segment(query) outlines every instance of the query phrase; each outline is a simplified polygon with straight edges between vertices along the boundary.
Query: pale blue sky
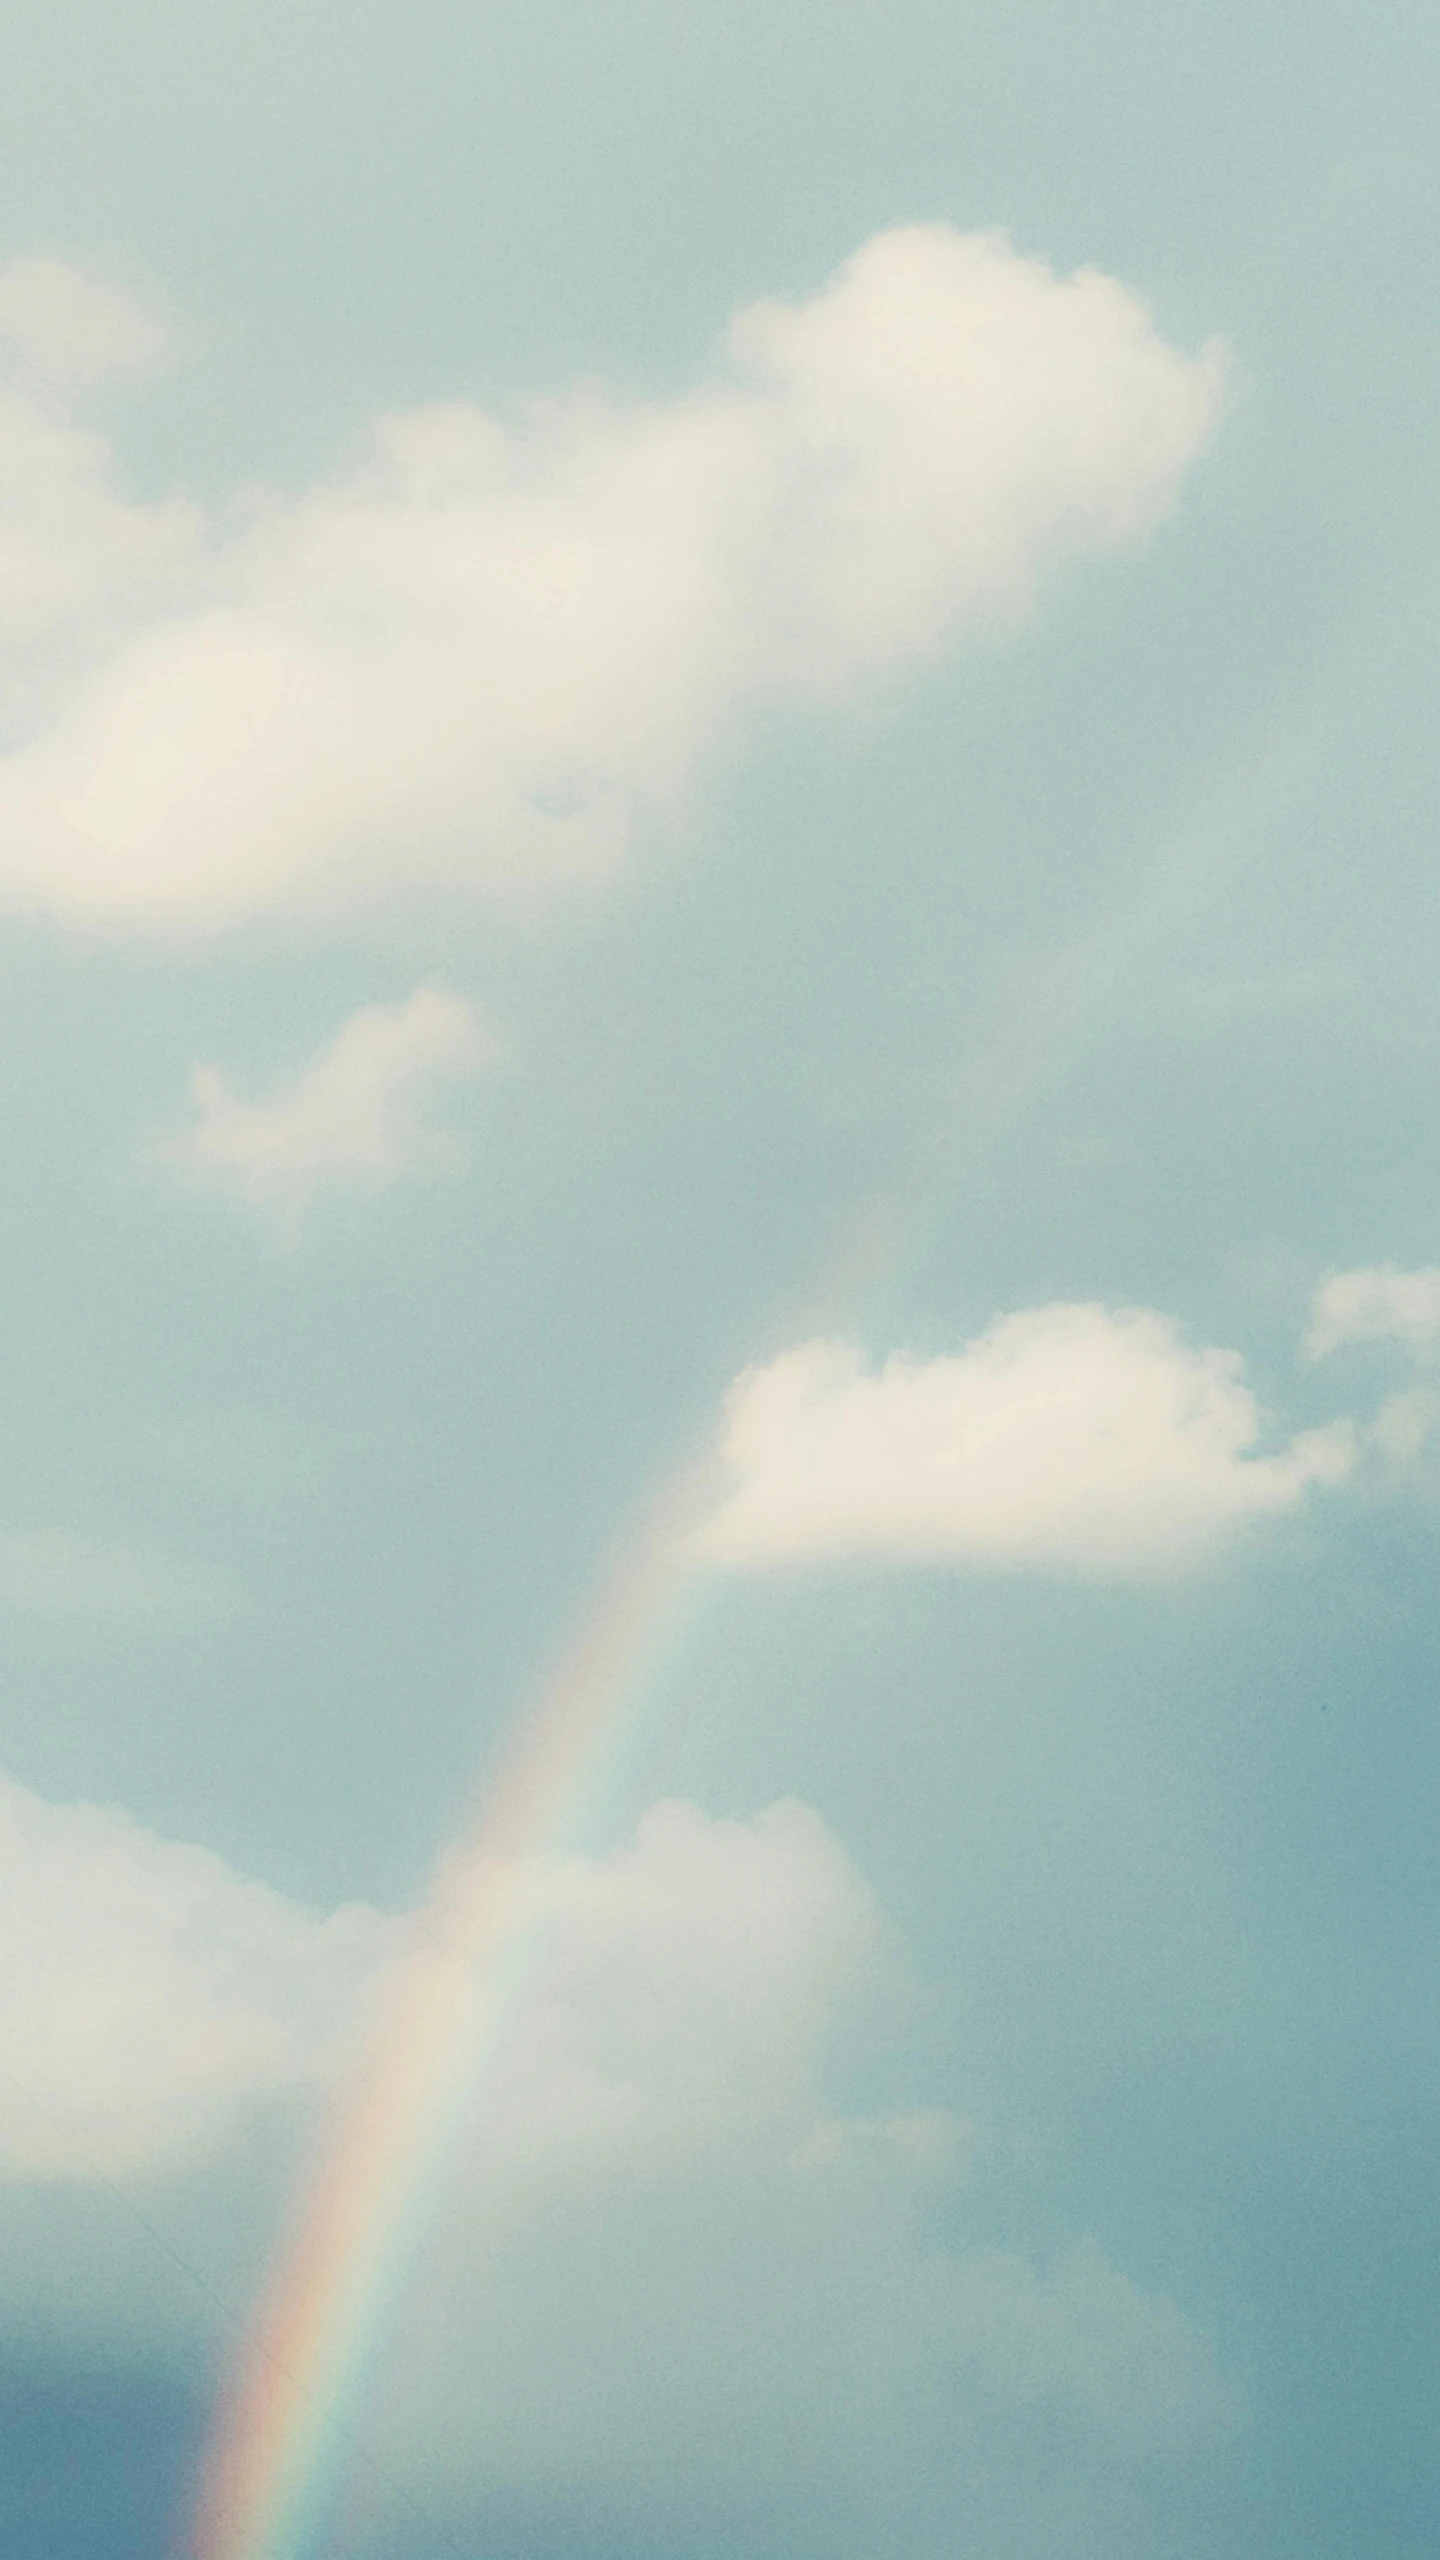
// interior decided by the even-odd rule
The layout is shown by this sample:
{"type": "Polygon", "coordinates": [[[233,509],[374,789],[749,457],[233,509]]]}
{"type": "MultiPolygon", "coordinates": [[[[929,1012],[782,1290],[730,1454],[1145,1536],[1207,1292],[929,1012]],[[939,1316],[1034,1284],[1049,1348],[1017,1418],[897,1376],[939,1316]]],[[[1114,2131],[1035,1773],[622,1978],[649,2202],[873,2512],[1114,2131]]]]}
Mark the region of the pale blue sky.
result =
{"type": "MultiPolygon", "coordinates": [[[[159,313],[171,352],[92,400],[130,501],[182,488],[228,528],[360,469],[380,417],[478,403],[516,432],[579,382],[664,423],[714,377],[729,316],[818,294],[844,259],[895,225],[1005,232],[1061,275],[1093,267],[1146,306],[1169,382],[1218,334],[1229,350],[1224,414],[1183,437],[1143,539],[1034,535],[1035,608],[861,655],[837,703],[769,677],[811,557],[782,513],[752,568],[763,599],[612,878],[497,895],[516,814],[465,804],[458,853],[368,837],[336,797],[340,887],[140,912],[160,872],[143,831],[117,857],[108,907],[67,888],[49,801],[0,800],[0,1771],[40,1807],[14,1817],[0,1907],[0,2539],[15,2560],[155,2560],[183,2543],[188,2467],[227,2340],[205,2288],[249,2302],[362,1954],[238,1881],[321,1914],[409,1908],[588,1588],[605,1546],[723,1398],[813,1334],[950,1364],[1000,1319],[1058,1305],[1153,1310],[1175,1345],[1232,1351],[1266,1418],[1202,1483],[1193,1416],[1156,1426],[1107,1565],[1080,1552],[1099,1495],[998,1549],[982,1525],[815,1529],[799,1562],[735,1571],[695,1615],[590,1805],[580,1902],[539,2027],[576,2064],[558,2098],[517,2030],[517,2133],[470,2128],[437,2195],[367,2397],[352,2414],[397,2487],[356,2463],[312,2552],[432,2560],[1422,2560],[1434,2547],[1439,1298],[1318,1360],[1303,1355],[1325,1276],[1439,1262],[1433,12],[673,1],[485,10],[372,0],[181,10],[14,1],[0,86],[0,257],[60,261],[159,313]],[[1335,1482],[1253,1491],[1298,1431],[1354,1424],[1335,1482]],[[378,1090],[317,1101],[324,1056],[383,1007],[378,1090]],[[604,1878],[656,1895],[656,1944],[611,1943],[604,1878]],[[699,1809],[657,1883],[634,1827],[658,1800],[699,1809]],[[953,2117],[956,2157],[917,2169],[896,2126],[953,2117]],[[634,2103],[622,2139],[584,2130],[589,2097],[634,2103]],[[448,1031],[398,1018],[418,989],[450,997],[448,1031]],[[819,1829],[730,1830],[796,1799],[819,1829]],[[55,1808],[123,1808],[149,1844],[55,1808]]],[[[253,780],[203,752],[212,677],[192,594],[233,599],[249,570],[175,573],[196,693],[129,696],[115,733],[138,767],[196,756],[196,811],[253,780]]],[[[125,600],[42,697],[29,640],[7,660],[6,749],[51,734],[153,608],[125,600]]],[[[477,731],[510,715],[510,631],[456,681],[477,731]]],[[[533,797],[544,825],[585,800],[585,721],[533,797]]],[[[1131,1388],[1120,1332],[1087,1467],[1131,1388]]],[[[1079,395],[1057,377],[1041,500],[1079,395]]],[[[259,878],[290,804],[277,787],[244,879],[259,878]]]]}

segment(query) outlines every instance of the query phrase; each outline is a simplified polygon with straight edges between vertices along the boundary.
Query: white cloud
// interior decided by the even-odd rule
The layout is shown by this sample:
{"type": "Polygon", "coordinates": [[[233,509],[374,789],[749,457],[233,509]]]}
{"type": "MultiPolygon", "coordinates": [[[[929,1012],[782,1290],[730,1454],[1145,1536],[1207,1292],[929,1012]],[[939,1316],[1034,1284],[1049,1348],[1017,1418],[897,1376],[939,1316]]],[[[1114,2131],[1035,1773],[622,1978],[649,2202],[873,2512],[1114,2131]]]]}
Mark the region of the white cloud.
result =
{"type": "Polygon", "coordinates": [[[1240,2398],[1216,2370],[1206,2343],[1169,2297],[1147,2294],[1115,2268],[1092,2239],[1063,2252],[1045,2275],[1017,2255],[996,2249],[976,2249],[952,2262],[946,2308],[953,2352],[979,2365],[994,2385],[1016,2401],[1067,2399],[1103,2434],[1138,2452],[1162,2457],[1182,2453],[1236,2423],[1240,2398]]]}
{"type": "MultiPolygon", "coordinates": [[[[816,1813],[788,1801],[745,1821],[712,1820],[683,1802],[653,1806],[631,1842],[601,1860],[574,1860],[542,1872],[539,1931],[499,2071],[487,2079],[469,2169],[488,2206],[513,2214],[536,2186],[631,2182],[757,2154],[779,2160],[814,2136],[826,2162],[850,2139],[922,2162],[940,2158],[947,2119],[935,2114],[846,2128],[815,2117],[818,2045],[830,2021],[894,1966],[894,1945],[870,1891],[816,1813]]],[[[244,2103],[325,2074],[362,1990],[400,1945],[399,1925],[359,1905],[319,1920],[204,1850],[161,1841],[114,1809],[51,1805],[0,1775],[0,2176],[46,2178],[163,2171],[223,2146],[244,2103]]]]}
{"type": "Polygon", "coordinates": [[[815,1812],[788,1802],[746,1821],[715,1821],[684,1803],[653,1807],[630,1848],[559,1871],[541,1954],[514,2031],[477,2090],[452,2193],[406,2307],[374,2405],[382,2466],[420,2500],[453,2499],[479,2532],[472,2500],[543,2481],[561,2513],[620,2514],[646,2547],[690,2549],[685,2514],[731,2517],[736,2547],[787,2547],[766,2502],[793,2498],[798,2479],[832,2482],[838,2505],[823,2510],[823,2548],[855,2556],[877,2547],[866,2503],[879,2483],[898,2545],[928,2550],[913,2504],[950,2479],[957,2440],[967,2444],[966,2496],[976,2467],[998,2462],[1001,2500],[1055,2456],[1073,2486],[1089,2462],[1111,2477],[1190,2454],[1234,2429],[1242,2404],[1177,2305],[1130,2282],[1090,2240],[1041,2269],[1001,2248],[943,2246],[927,2227],[946,2191],[970,2173],[967,2127],[944,2109],[837,2115],[830,2090],[838,2047],[858,2061],[883,2017],[887,2044],[909,1997],[902,1954],[864,1881],[815,1812]]]}
{"type": "Polygon", "coordinates": [[[272,1212],[291,1234],[318,1194],[328,1190],[376,1194],[407,1178],[433,1178],[463,1171],[468,1160],[461,1138],[435,1121],[436,1105],[489,1064],[495,1046],[474,1011],[455,995],[424,987],[400,1003],[361,1008],[296,1078],[259,1105],[237,1100],[214,1067],[196,1067],[191,1076],[198,1116],[192,1128],[168,1149],[169,1158],[194,1177],[263,1212],[272,1212]]]}
{"type": "Polygon", "coordinates": [[[1440,1432],[1440,1397],[1431,1389],[1414,1387],[1398,1392],[1384,1399],[1370,1428],[1370,1439],[1382,1458],[1398,1469],[1409,1468],[1440,1432]]]}
{"type": "MultiPolygon", "coordinates": [[[[127,642],[140,619],[190,600],[202,579],[202,525],[197,511],[180,498],[140,504],[119,493],[112,455],[102,438],[79,427],[70,411],[77,396],[108,375],[142,369],[163,351],[163,332],[127,298],[49,257],[0,264],[0,745],[11,747],[60,711],[87,669],[127,642]]],[[[21,850],[6,827],[10,859],[21,850]]]]}
{"type": "Polygon", "coordinates": [[[0,1538],[0,1607],[40,1616],[179,1621],[230,1615],[240,1605],[238,1594],[223,1578],[161,1550],[80,1540],[60,1532],[36,1531],[0,1538]]]}
{"type": "Polygon", "coordinates": [[[9,1779],[0,1778],[0,2178],[43,2181],[157,2175],[186,2166],[224,2142],[253,2103],[311,2083],[329,2066],[354,2016],[358,1988],[388,1945],[388,1923],[357,1905],[319,1921],[280,1895],[242,1878],[212,1853],[159,1840],[116,1810],[48,1804],[9,1779]]]}
{"type": "MultiPolygon", "coordinates": [[[[958,2435],[968,2443],[966,2479],[998,2459],[1004,2497],[1054,2457],[1073,2489],[1079,2457],[1110,2476],[1214,2442],[1242,2414],[1206,2343],[1172,2303],[1131,2283],[1091,2241],[1038,2269],[1008,2250],[942,2246],[925,2231],[929,2207],[969,2170],[966,2128],[944,2109],[837,2115],[831,2089],[839,2050],[856,2062],[882,2018],[887,2048],[910,1997],[903,1955],[867,1884],[818,1815],[790,1801],[743,1820],[714,1820],[686,1803],[659,1804],[610,1856],[555,1866],[511,2021],[474,2095],[451,2198],[414,2284],[372,2420],[378,2465],[424,2502],[540,2480],[600,2513],[612,2492],[661,2548],[674,2495],[745,2513],[751,2500],[794,2495],[797,2443],[842,2491],[849,2524],[825,2545],[850,2557],[874,2548],[864,2501],[894,2468],[903,2503],[949,2472],[958,2435]]],[[[53,1806],[0,1779],[0,2176],[34,2185],[186,2173],[229,2149],[243,2184],[255,2147],[235,2140],[257,2106],[330,2077],[351,2045],[360,2002],[399,1944],[397,1925],[360,1906],[318,1920],[202,1851],[162,1842],[111,1810],[53,1806]]],[[[223,2209],[212,2175],[195,2193],[206,2225],[223,2209]]]]}
{"type": "Polygon", "coordinates": [[[167,351],[167,333],[155,316],[141,308],[127,294],[51,255],[33,255],[0,263],[0,364],[23,387],[40,396],[86,389],[109,377],[145,371],[157,363],[167,351]]]}
{"type": "Polygon", "coordinates": [[[1310,1357],[1319,1359],[1348,1344],[1367,1341],[1393,1341],[1420,1352],[1440,1339],[1440,1267],[1408,1271],[1389,1265],[1358,1269],[1329,1276],[1316,1293],[1306,1348],[1310,1357]]]}
{"type": "Polygon", "coordinates": [[[1167,1571],[1196,1561],[1240,1523],[1291,1509],[1312,1485],[1337,1483],[1353,1465],[1354,1433],[1345,1423],[1303,1433],[1274,1455],[1255,1454],[1263,1421],[1236,1352],[1188,1347],[1172,1320],[1151,1311],[1062,1304],[1000,1317],[957,1355],[923,1360],[894,1355],[877,1373],[846,1343],[811,1341],[740,1377],[730,1396],[720,1452],[728,1484],[701,1542],[714,1559],[739,1566],[830,1555],[933,1559],[1100,1574],[1167,1571]]]}
{"type": "MultiPolygon", "coordinates": [[[[665,2174],[703,2159],[782,2155],[816,2135],[815,2090],[818,2045],[831,2018],[895,1968],[890,1937],[871,1892],[817,1814],[802,1804],[782,1801],[747,1821],[710,1819],[691,1804],[667,1801],[644,1815],[633,1842],[600,1862],[573,1861],[551,1876],[538,1974],[477,2122],[471,2172],[488,2193],[514,2201],[509,2182],[665,2174]]],[[[882,2137],[903,2142],[915,2131],[903,2125],[882,2137]]]]}
{"type": "MultiPolygon", "coordinates": [[[[841,694],[937,649],[952,633],[1014,627],[1046,577],[1070,558],[1138,535],[1164,514],[1219,411],[1223,369],[1214,347],[1193,359],[1164,344],[1134,296],[1093,270],[1061,279],[993,234],[961,235],[937,223],[878,235],[806,303],[761,303],[733,320],[715,378],[673,403],[622,407],[590,388],[538,409],[514,431],[459,403],[383,421],[360,471],[297,500],[252,499],[213,528],[205,592],[185,609],[146,612],[0,766],[0,898],[91,921],[204,930],[280,905],[331,911],[426,881],[504,892],[612,871],[644,812],[662,809],[751,701],[841,694]]],[[[184,567],[186,523],[112,500],[98,447],[50,442],[32,469],[20,418],[10,542],[38,547],[41,620],[65,610],[91,623],[133,548],[172,585],[184,567]]]]}

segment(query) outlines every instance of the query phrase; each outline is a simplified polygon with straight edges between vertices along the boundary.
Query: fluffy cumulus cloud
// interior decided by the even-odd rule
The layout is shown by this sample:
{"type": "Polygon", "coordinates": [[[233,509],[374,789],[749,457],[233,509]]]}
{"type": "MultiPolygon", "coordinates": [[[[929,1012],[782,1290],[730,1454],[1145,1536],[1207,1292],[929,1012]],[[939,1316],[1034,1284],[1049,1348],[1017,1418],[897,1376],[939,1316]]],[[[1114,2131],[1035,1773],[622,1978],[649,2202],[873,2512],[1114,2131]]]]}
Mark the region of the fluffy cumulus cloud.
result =
{"type": "MultiPolygon", "coordinates": [[[[641,1819],[634,1842],[603,1860],[562,1866],[546,1882],[538,1975],[476,2129],[471,2165],[480,2191],[581,2176],[670,2175],[701,2160],[738,2159],[847,2136],[815,2119],[818,2047],[832,2019],[894,1972],[895,1952],[872,1893],[818,1815],[802,1804],[783,1801],[748,1821],[715,1820],[680,1802],[656,1805],[641,1819]]],[[[936,2137],[927,2118],[871,2129],[865,2137],[902,2144],[936,2137]]]]}
{"type": "Polygon", "coordinates": [[[1006,2247],[943,2244],[935,2219],[973,2191],[968,2128],[945,2110],[837,2113],[834,2088],[885,2017],[888,2037],[913,1996],[899,1948],[864,1881],[816,1814],[790,1802],[745,1821],[715,1821],[684,1803],[654,1807],[629,1848],[557,1874],[539,1969],[509,2044],[487,2074],[434,2241],[410,2297],[372,2421],[381,2466],[412,2495],[495,2539],[547,2547],[578,2514],[598,2542],[623,2519],[628,2548],[777,2547],[865,2555],[875,2548],[877,2489],[893,2534],[928,2554],[927,2501],[945,2550],[983,2475],[1011,2523],[1047,2464],[1070,2492],[1093,2471],[1110,2526],[1118,2484],[1223,2440],[1243,2414],[1207,2343],[1173,2302],[1137,2286],[1088,2238],[1039,2266],[1006,2247]],[[798,2490],[808,2516],[780,2522],[798,2490]]]}
{"type": "Polygon", "coordinates": [[[436,1114],[454,1090],[490,1064],[494,1044],[472,1008],[448,992],[422,987],[401,1003],[361,1008],[295,1079],[256,1105],[237,1099],[214,1067],[197,1067],[192,1075],[196,1120],[168,1151],[169,1160],[196,1180],[274,1218],[283,1233],[293,1234],[311,1203],[323,1192],[376,1194],[409,1177],[433,1178],[463,1171],[469,1158],[460,1136],[437,1121],[436,1114]]]}
{"type": "MultiPolygon", "coordinates": [[[[640,2547],[688,2550],[697,2512],[766,2537],[797,2494],[826,2552],[869,2557],[877,2493],[926,2551],[926,2501],[940,2520],[936,2551],[982,2492],[1011,2507],[1050,2464],[1056,2484],[1095,2474],[1112,2558],[1122,2485],[1224,2439],[1243,2413],[1206,2342],[1174,2303],[1135,2284],[1089,2239],[1038,2265],[1006,2248],[940,2241],[933,2217],[972,2175],[967,2126],[942,2108],[848,2111],[835,2100],[883,2021],[886,2046],[915,2000],[901,1947],[865,1881],[817,1813],[788,1801],[741,1821],[664,1803],[612,1854],[547,1869],[507,2034],[489,2051],[430,2247],[411,2285],[370,2438],[382,2474],[444,2525],[448,2510],[508,2531],[533,2492],[549,2503],[538,2539],[579,2506],[599,2535],[612,2503],[640,2547]]],[[[257,2104],[333,2077],[401,1933],[363,1907],[316,1919],[202,1851],[159,1841],[114,1811],[53,1805],[0,1781],[0,2173],[30,2183],[161,2176],[223,2158],[257,2104]]]]}
{"type": "Polygon", "coordinates": [[[896,1355],[876,1371],[847,1343],[811,1341],[740,1377],[730,1396],[721,1452],[727,1487],[703,1534],[704,1551],[723,1564],[748,1565],[839,1555],[926,1559],[1098,1574],[1166,1572],[1196,1562],[1241,1523],[1292,1509],[1312,1486],[1337,1483],[1354,1463],[1354,1432],[1344,1423],[1305,1432],[1274,1453],[1261,1453],[1262,1417],[1236,1352],[1189,1347],[1171,1319],[1152,1311],[1061,1303],[999,1318],[957,1354],[925,1360],[896,1355]]]}
{"type": "MultiPolygon", "coordinates": [[[[514,1905],[532,1945],[522,2000],[476,2125],[469,2166],[478,2193],[510,2214],[539,2186],[671,2175],[702,2163],[790,2153],[830,2166],[854,2145],[920,2161],[946,2156],[956,2128],[932,2112],[847,2126],[815,2115],[818,2052],[831,2021],[895,1974],[896,1949],[870,1890],[817,1814],[789,1801],[745,1821],[713,1820],[683,1802],[652,1807],[631,1841],[604,1858],[541,1867],[514,1905]]],[[[114,1809],[49,1803],[0,1776],[0,2173],[44,2177],[161,2170],[225,2143],[241,2102],[325,2075],[336,2061],[360,1994],[402,1949],[401,1925],[357,1904],[320,1920],[201,1849],[160,1840],[114,1809]]]]}
{"type": "Polygon", "coordinates": [[[254,2104],[310,2085],[329,2068],[356,2014],[357,1995],[388,1945],[388,1926],[377,1914],[356,1905],[319,1921],[280,1895],[242,1877],[206,1850],[162,1841],[116,1811],[89,1805],[55,1805],[0,1777],[0,2178],[44,2181],[156,2175],[184,2167],[223,2144],[254,2104]]]}
{"type": "Polygon", "coordinates": [[[732,321],[714,375],[688,397],[625,407],[591,389],[539,407],[514,429],[458,403],[384,420],[359,470],[296,499],[251,498],[202,532],[184,506],[134,507],[116,495],[106,453],[55,403],[87,370],[65,356],[69,293],[79,339],[120,362],[127,325],[80,280],[9,270],[20,352],[0,425],[0,538],[10,565],[11,751],[0,764],[0,898],[90,921],[202,929],[285,904],[330,912],[421,881],[507,892],[611,871],[644,813],[662,810],[749,702],[844,694],[934,650],[957,631],[1013,627],[1045,577],[1069,558],[1140,535],[1167,511],[1223,397],[1220,356],[1167,346],[1134,296],[1096,271],[1060,278],[994,234],[962,235],[936,223],[876,236],[806,302],[761,302],[732,321]],[[53,350],[40,387],[27,347],[53,350]]]}

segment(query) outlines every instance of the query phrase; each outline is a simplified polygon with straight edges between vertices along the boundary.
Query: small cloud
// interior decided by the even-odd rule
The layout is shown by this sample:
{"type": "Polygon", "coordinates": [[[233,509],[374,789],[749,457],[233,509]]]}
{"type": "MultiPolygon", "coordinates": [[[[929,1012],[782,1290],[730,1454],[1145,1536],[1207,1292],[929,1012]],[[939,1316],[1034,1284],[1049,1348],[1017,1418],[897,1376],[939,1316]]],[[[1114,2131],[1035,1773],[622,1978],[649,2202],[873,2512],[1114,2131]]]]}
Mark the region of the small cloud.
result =
{"type": "Polygon", "coordinates": [[[9,743],[57,715],[86,676],[154,613],[184,608],[210,580],[207,544],[200,512],[181,497],[139,502],[122,492],[109,443],[76,422],[75,405],[104,378],[144,369],[165,350],[164,330],[127,297],[56,258],[37,257],[0,264],[0,732],[9,743]]]}
{"type": "Polygon", "coordinates": [[[80,393],[104,379],[146,371],[166,355],[168,340],[164,326],[129,295],[55,256],[36,255],[0,263],[0,369],[28,389],[80,393]]]}
{"type": "Polygon", "coordinates": [[[729,1485],[701,1538],[704,1550],[721,1563],[743,1566],[836,1556],[931,1560],[1091,1574],[1147,1574],[1192,1566],[1243,1522],[1291,1510],[1313,1486],[1340,1482],[1355,1463],[1355,1431],[1345,1422],[1306,1432],[1275,1454],[1256,1454],[1263,1421],[1237,1352],[1189,1347],[1170,1318],[1152,1311],[1063,1303],[1000,1318],[956,1355],[923,1361],[896,1354],[874,1373],[854,1346],[826,1340],[804,1344],[738,1379],[730,1398],[720,1454],[729,1485]]]}
{"type": "Polygon", "coordinates": [[[1418,1352],[1429,1348],[1440,1336],[1440,1266],[1408,1271],[1386,1264],[1331,1275],[1316,1292],[1305,1349],[1311,1359],[1321,1359],[1346,1344],[1391,1340],[1418,1352]]]}
{"type": "Polygon", "coordinates": [[[33,1532],[0,1539],[0,1608],[46,1617],[183,1622],[233,1614],[241,1604],[235,1589],[222,1578],[160,1550],[87,1542],[60,1533],[33,1532]]]}
{"type": "Polygon", "coordinates": [[[1440,1397],[1432,1390],[1414,1386],[1391,1395],[1382,1404],[1369,1433],[1373,1444],[1392,1465],[1405,1468],[1419,1458],[1440,1429],[1440,1397]]]}
{"type": "Polygon", "coordinates": [[[274,1218],[290,1237],[322,1192],[376,1195],[405,1179],[453,1176],[465,1170],[469,1157],[461,1138],[434,1121],[436,1103],[491,1063],[496,1046],[474,1011],[455,995],[424,987],[399,1004],[369,1006],[357,1012],[294,1080],[254,1106],[235,1097],[214,1067],[198,1066],[191,1076],[198,1119],[167,1151],[170,1160],[206,1185],[274,1218]]]}

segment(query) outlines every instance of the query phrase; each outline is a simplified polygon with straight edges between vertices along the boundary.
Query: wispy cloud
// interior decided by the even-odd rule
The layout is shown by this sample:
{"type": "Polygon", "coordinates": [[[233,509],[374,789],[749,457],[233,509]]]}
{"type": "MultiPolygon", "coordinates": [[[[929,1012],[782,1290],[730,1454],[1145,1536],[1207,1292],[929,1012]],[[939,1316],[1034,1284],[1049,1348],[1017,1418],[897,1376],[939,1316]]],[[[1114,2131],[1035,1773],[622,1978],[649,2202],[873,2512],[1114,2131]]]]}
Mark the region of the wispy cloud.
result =
{"type": "Polygon", "coordinates": [[[167,1150],[169,1160],[197,1180],[275,1219],[282,1234],[293,1236],[310,1205],[324,1192],[375,1195],[406,1179],[444,1177],[463,1172],[469,1159],[463,1140],[435,1116],[454,1090],[479,1074],[494,1058],[496,1044],[472,1008],[446,991],[423,987],[397,1004],[368,1006],[355,1013],[298,1076],[258,1104],[240,1101],[214,1067],[197,1067],[191,1076],[197,1119],[167,1150]]]}
{"type": "MultiPolygon", "coordinates": [[[[285,906],[332,914],[427,881],[495,893],[607,874],[623,856],[640,813],[665,807],[750,702],[847,694],[969,632],[1013,628],[1053,570],[1141,533],[1165,513],[1219,413],[1223,368],[1215,348],[1191,358],[1163,342],[1136,297],[1093,269],[1062,279],[994,234],[963,235],[934,223],[877,235],[807,301],[758,303],[732,320],[714,376],[678,400],[627,408],[588,388],[509,430],[460,402],[382,421],[362,469],[293,501],[248,499],[201,534],[187,510],[132,508],[115,495],[104,448],[36,405],[21,364],[0,429],[0,542],[21,565],[18,637],[55,654],[73,622],[83,682],[29,702],[30,662],[16,659],[19,746],[0,763],[0,899],[104,923],[203,929],[285,906]]],[[[63,277],[10,270],[9,296],[36,342],[60,346],[69,326],[63,277]]],[[[91,338],[123,341],[129,323],[92,307],[91,338]]]]}
{"type": "Polygon", "coordinates": [[[175,1622],[228,1616],[241,1606],[240,1596],[226,1579],[157,1548],[95,1542],[57,1532],[35,1531],[0,1538],[0,1608],[45,1617],[175,1622]]]}

